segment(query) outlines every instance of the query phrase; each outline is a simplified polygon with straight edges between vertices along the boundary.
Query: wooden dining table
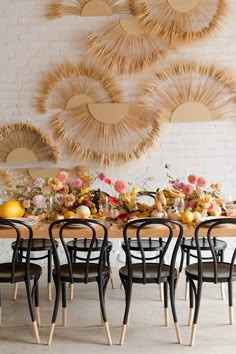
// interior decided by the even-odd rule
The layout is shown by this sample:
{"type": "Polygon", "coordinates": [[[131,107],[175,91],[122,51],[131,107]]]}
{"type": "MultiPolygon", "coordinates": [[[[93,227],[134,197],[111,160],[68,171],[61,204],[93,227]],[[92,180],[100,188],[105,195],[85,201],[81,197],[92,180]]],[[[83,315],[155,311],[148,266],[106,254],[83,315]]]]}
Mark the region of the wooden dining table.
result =
{"type": "MultiPolygon", "coordinates": [[[[215,228],[213,235],[216,237],[236,237],[236,226],[227,224],[222,227],[215,228]]],[[[142,237],[162,237],[164,238],[168,236],[166,228],[161,226],[162,227],[149,227],[145,228],[142,232],[142,237]]],[[[33,238],[42,238],[49,237],[48,230],[50,223],[43,222],[39,222],[32,226],[33,230],[33,238]]],[[[118,238],[123,238],[123,224],[111,223],[106,223],[108,230],[108,235],[109,239],[118,238]]],[[[79,229],[75,228],[68,228],[65,237],[70,238],[83,238],[88,235],[88,231],[82,228],[79,229]]],[[[0,228],[0,238],[15,238],[14,232],[10,229],[6,228],[0,228]]],[[[183,224],[184,228],[184,237],[193,237],[195,228],[194,225],[183,224]]],[[[207,233],[208,227],[202,229],[200,236],[205,236],[207,233]]],[[[135,237],[135,232],[136,228],[133,226],[133,233],[131,229],[129,236],[131,237],[135,237]]],[[[174,229],[174,237],[177,235],[178,231],[177,229],[174,229]]],[[[100,231],[98,226],[97,230],[98,238],[100,231]]],[[[22,228],[22,237],[24,237],[24,228],[22,228]]],[[[58,237],[58,233],[53,236],[58,237]]]]}

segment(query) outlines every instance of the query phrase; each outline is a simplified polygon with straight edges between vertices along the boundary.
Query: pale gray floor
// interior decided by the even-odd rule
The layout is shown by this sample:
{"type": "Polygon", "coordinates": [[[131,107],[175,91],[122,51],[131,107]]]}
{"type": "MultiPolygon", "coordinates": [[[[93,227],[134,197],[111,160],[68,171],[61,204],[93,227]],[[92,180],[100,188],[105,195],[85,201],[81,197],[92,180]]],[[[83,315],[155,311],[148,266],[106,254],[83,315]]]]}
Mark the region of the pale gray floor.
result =
{"type": "Polygon", "coordinates": [[[210,353],[219,354],[233,352],[236,348],[236,331],[235,326],[230,326],[228,320],[228,311],[227,300],[222,301],[219,286],[209,285],[205,286],[196,340],[194,348],[188,345],[190,332],[190,328],[186,326],[188,315],[188,303],[184,299],[184,281],[182,277],[177,293],[177,306],[183,343],[182,345],[176,344],[176,338],[171,315],[169,328],[163,325],[163,304],[159,299],[159,291],[158,286],[150,285],[146,286],[138,285],[134,286],[130,322],[123,347],[119,346],[120,327],[122,322],[124,306],[124,290],[119,288],[118,269],[113,269],[117,288],[113,290],[108,284],[107,297],[107,310],[113,343],[111,347],[107,346],[104,330],[100,325],[100,315],[96,284],[76,286],[74,299],[72,302],[68,301],[68,327],[61,327],[61,313],[59,314],[51,348],[46,345],[48,332],[53,306],[47,299],[45,275],[40,281],[41,315],[42,324],[40,328],[41,345],[35,344],[25,297],[24,286],[20,285],[17,301],[13,302],[11,298],[12,294],[12,286],[1,284],[2,296],[2,325],[0,329],[0,343],[1,353],[15,353],[19,354],[38,353],[102,353],[167,353],[207,353],[210,349],[210,353]]]}

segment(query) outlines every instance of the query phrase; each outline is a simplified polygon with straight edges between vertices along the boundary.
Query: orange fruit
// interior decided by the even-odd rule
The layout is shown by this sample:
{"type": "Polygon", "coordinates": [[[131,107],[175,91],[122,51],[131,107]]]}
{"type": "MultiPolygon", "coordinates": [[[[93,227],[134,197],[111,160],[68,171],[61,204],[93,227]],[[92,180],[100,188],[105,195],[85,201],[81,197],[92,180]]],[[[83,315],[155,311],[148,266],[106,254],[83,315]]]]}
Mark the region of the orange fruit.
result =
{"type": "Polygon", "coordinates": [[[72,218],[74,218],[76,214],[72,211],[66,211],[63,215],[65,219],[72,218]]]}
{"type": "Polygon", "coordinates": [[[183,223],[187,223],[187,224],[192,222],[194,220],[194,216],[192,212],[190,211],[186,211],[182,213],[181,216],[181,220],[183,223]]]}
{"type": "Polygon", "coordinates": [[[23,217],[25,213],[25,208],[23,207],[21,202],[16,200],[11,200],[4,202],[0,207],[0,217],[3,218],[14,218],[23,217]]]}

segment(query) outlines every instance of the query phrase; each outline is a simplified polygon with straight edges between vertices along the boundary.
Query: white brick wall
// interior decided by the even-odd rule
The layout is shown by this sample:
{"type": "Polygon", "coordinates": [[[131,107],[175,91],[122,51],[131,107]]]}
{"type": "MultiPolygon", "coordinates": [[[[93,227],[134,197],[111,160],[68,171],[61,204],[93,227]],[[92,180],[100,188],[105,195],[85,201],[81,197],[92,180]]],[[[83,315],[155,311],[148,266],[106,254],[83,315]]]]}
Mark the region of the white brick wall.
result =
{"type": "MultiPolygon", "coordinates": [[[[41,73],[45,70],[52,68],[54,64],[61,63],[66,59],[78,62],[83,58],[85,52],[87,35],[101,26],[119,18],[119,16],[82,18],[77,16],[69,16],[53,21],[47,21],[44,15],[48,0],[0,0],[0,95],[0,124],[3,125],[19,121],[30,122],[41,128],[47,128],[51,113],[41,115],[35,112],[32,105],[41,73]]],[[[183,124],[167,124],[162,133],[156,148],[150,152],[138,162],[131,163],[123,167],[106,170],[105,172],[114,178],[123,178],[128,181],[134,180],[141,185],[147,176],[155,178],[150,184],[150,189],[164,186],[166,182],[164,164],[169,163],[172,167],[172,174],[177,173],[179,177],[184,177],[191,172],[206,176],[210,182],[223,182],[226,194],[230,191],[236,200],[236,111],[234,119],[229,121],[219,121],[205,124],[201,123],[183,124]]],[[[178,49],[172,53],[172,57],[194,57],[200,60],[219,63],[228,68],[236,69],[236,31],[235,27],[236,13],[236,0],[227,0],[231,7],[230,15],[222,25],[222,30],[211,37],[184,48],[178,49]]],[[[145,75],[139,75],[117,78],[126,91],[126,95],[132,97],[132,90],[135,85],[145,75]]],[[[59,166],[68,166],[81,163],[83,161],[72,161],[60,145],[63,158],[59,166]]],[[[98,171],[97,167],[90,166],[93,171],[98,171]]]]}

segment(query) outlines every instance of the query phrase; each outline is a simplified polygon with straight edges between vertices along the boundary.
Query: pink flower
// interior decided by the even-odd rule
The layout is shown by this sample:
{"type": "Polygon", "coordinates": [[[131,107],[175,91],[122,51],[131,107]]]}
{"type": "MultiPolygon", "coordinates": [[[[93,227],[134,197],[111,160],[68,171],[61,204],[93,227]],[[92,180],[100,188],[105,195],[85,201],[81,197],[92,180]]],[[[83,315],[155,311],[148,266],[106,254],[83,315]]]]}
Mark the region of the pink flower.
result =
{"type": "Polygon", "coordinates": [[[112,183],[111,179],[106,177],[104,180],[105,183],[111,185],[112,183]]]}
{"type": "Polygon", "coordinates": [[[199,177],[197,180],[197,185],[202,188],[206,186],[208,182],[206,178],[204,177],[199,177]]]}
{"type": "Polygon", "coordinates": [[[127,187],[126,183],[122,180],[119,180],[115,182],[114,186],[115,190],[119,193],[125,193],[127,189],[127,187]]]}
{"type": "Polygon", "coordinates": [[[44,208],[45,206],[45,197],[42,195],[35,195],[32,200],[33,204],[38,208],[44,208]]]}
{"type": "Polygon", "coordinates": [[[59,191],[59,193],[63,194],[67,194],[69,191],[69,186],[68,185],[64,185],[59,191]]]}
{"type": "Polygon", "coordinates": [[[188,176],[188,182],[192,184],[196,184],[197,182],[198,176],[194,174],[192,174],[188,176]]]}
{"type": "Polygon", "coordinates": [[[191,195],[192,194],[194,190],[192,186],[189,184],[187,184],[183,186],[182,189],[183,193],[187,195],[191,195]]]}
{"type": "Polygon", "coordinates": [[[212,200],[208,209],[208,212],[211,212],[215,210],[217,205],[216,201],[213,200],[213,202],[212,200]]]}
{"type": "Polygon", "coordinates": [[[70,182],[70,187],[73,189],[81,189],[81,188],[83,185],[83,181],[79,178],[77,178],[77,179],[70,182]]]}
{"type": "Polygon", "coordinates": [[[99,173],[99,175],[98,176],[101,181],[104,181],[106,177],[104,173],[99,173]]]}
{"type": "Polygon", "coordinates": [[[129,219],[129,214],[125,213],[121,213],[123,214],[119,214],[116,219],[118,220],[116,221],[125,221],[129,219]]]}
{"type": "Polygon", "coordinates": [[[58,176],[57,176],[61,182],[66,182],[68,179],[68,173],[64,171],[60,171],[62,172],[59,172],[58,176]]]}
{"type": "Polygon", "coordinates": [[[197,201],[195,200],[191,200],[190,202],[189,200],[188,207],[189,207],[193,210],[195,210],[197,206],[197,201]]]}

